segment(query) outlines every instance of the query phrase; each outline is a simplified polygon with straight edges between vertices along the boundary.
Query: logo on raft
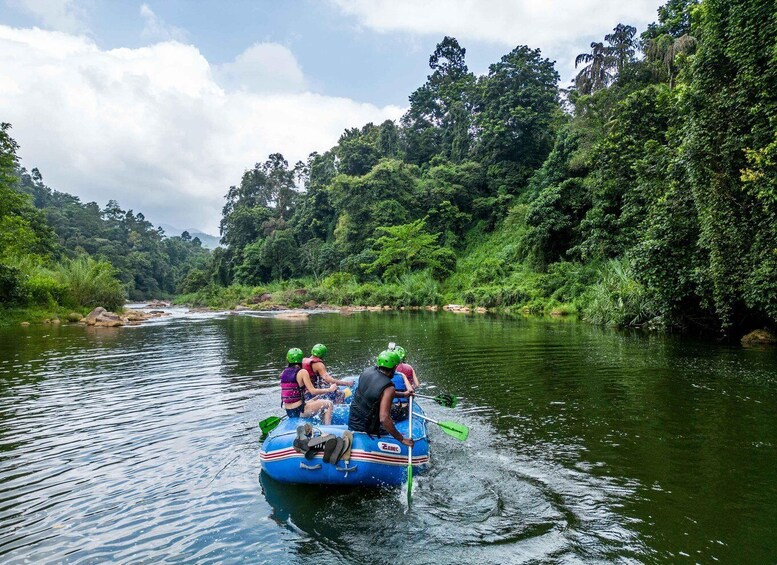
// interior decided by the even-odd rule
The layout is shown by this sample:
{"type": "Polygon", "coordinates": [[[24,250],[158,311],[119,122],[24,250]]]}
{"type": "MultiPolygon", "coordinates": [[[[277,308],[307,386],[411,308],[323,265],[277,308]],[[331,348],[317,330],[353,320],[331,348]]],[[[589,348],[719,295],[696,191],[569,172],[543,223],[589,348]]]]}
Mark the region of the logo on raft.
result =
{"type": "Polygon", "coordinates": [[[377,445],[380,450],[385,452],[394,453],[400,453],[400,448],[398,445],[386,442],[380,441],[377,445]]]}

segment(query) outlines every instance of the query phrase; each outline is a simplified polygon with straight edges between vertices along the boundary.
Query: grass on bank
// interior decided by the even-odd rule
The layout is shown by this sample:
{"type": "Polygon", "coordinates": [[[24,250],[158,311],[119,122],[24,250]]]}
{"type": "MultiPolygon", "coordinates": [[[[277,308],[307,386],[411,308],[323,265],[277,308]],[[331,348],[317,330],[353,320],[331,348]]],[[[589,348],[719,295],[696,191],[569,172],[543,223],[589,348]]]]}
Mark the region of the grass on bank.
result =
{"type": "Polygon", "coordinates": [[[175,303],[229,310],[241,304],[258,309],[281,305],[293,308],[303,306],[307,301],[340,306],[380,306],[403,307],[441,305],[453,303],[487,307],[497,311],[559,316],[578,316],[592,323],[613,326],[640,326],[653,317],[646,290],[631,277],[628,266],[621,261],[612,261],[600,266],[565,263],[557,264],[544,273],[533,271],[523,267],[504,274],[501,279],[483,281],[477,271],[469,278],[461,271],[454,274],[455,279],[439,283],[427,270],[406,275],[391,283],[375,281],[361,283],[350,273],[333,273],[317,283],[312,279],[297,279],[257,286],[237,285],[226,287],[210,285],[194,293],[177,296],[175,303]],[[270,301],[262,301],[263,295],[269,295],[270,301]]]}
{"type": "Polygon", "coordinates": [[[37,323],[57,317],[64,321],[70,312],[85,314],[98,305],[115,312],[122,311],[125,298],[124,288],[115,276],[115,271],[109,263],[83,256],[48,265],[34,257],[28,256],[5,262],[0,266],[1,281],[5,298],[0,305],[0,325],[11,325],[26,321],[37,323]]]}

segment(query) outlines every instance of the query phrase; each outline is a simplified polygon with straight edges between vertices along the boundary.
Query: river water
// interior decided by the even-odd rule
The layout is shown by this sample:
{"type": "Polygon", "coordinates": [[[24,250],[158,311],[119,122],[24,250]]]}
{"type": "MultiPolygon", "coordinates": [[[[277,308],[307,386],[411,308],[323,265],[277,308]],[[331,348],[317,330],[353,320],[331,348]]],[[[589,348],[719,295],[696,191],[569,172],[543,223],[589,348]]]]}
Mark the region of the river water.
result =
{"type": "Polygon", "coordinates": [[[748,349],[674,337],[601,330],[578,322],[422,313],[361,313],[349,317],[320,313],[305,321],[226,315],[177,316],[157,323],[128,328],[38,327],[0,329],[0,562],[139,563],[146,562],[251,563],[574,563],[579,562],[764,563],[777,561],[777,351],[748,349]],[[470,438],[462,444],[432,428],[432,468],[416,480],[413,506],[408,508],[400,490],[337,490],[276,484],[260,474],[258,420],[280,413],[277,377],[289,346],[308,348],[319,341],[329,345],[331,370],[338,375],[356,374],[391,340],[405,346],[427,392],[453,392],[463,399],[455,411],[426,403],[427,414],[469,425],[470,438]]]}

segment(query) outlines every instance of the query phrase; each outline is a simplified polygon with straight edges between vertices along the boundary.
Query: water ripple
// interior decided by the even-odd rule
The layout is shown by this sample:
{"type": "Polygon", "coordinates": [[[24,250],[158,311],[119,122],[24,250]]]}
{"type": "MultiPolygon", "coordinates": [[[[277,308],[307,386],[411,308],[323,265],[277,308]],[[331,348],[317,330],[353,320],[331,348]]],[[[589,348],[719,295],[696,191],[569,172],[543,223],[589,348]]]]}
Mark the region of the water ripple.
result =
{"type": "Polygon", "coordinates": [[[4,562],[269,562],[440,563],[638,562],[676,559],[686,553],[701,561],[732,558],[746,537],[712,512],[749,517],[747,531],[764,542],[749,549],[753,561],[765,561],[775,547],[771,529],[776,505],[777,432],[770,423],[777,395],[773,377],[776,361],[761,352],[681,346],[675,341],[602,331],[576,324],[418,314],[317,315],[300,324],[264,317],[177,314],[173,318],[134,328],[96,330],[70,326],[5,330],[0,337],[0,559],[4,562]],[[280,485],[259,474],[257,421],[278,413],[277,375],[287,348],[323,342],[330,346],[332,372],[343,377],[358,374],[390,340],[405,345],[428,393],[452,392],[462,399],[455,412],[426,402],[431,416],[459,421],[471,428],[470,439],[464,444],[432,429],[432,468],[418,479],[411,509],[396,490],[378,491],[280,485]],[[754,486],[730,494],[712,487],[732,473],[732,468],[754,486]]]}

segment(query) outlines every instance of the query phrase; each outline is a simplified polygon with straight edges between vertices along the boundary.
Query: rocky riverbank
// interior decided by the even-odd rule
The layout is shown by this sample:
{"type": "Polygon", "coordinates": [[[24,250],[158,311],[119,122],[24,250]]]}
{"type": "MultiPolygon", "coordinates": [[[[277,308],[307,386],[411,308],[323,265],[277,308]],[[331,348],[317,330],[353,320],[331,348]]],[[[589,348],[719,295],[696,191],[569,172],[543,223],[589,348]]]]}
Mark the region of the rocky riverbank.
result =
{"type": "Polygon", "coordinates": [[[48,324],[52,325],[69,324],[77,324],[95,327],[115,327],[137,325],[149,320],[170,316],[172,314],[158,308],[170,308],[170,303],[155,301],[142,307],[142,309],[134,308],[126,309],[120,313],[111,312],[102,307],[95,308],[85,315],[74,311],[67,313],[51,313],[43,315],[32,313],[18,324],[22,326],[29,326],[33,324],[48,324]],[[157,308],[151,310],[147,308],[157,308]]]}

